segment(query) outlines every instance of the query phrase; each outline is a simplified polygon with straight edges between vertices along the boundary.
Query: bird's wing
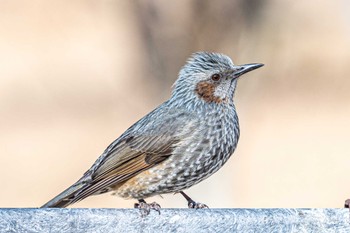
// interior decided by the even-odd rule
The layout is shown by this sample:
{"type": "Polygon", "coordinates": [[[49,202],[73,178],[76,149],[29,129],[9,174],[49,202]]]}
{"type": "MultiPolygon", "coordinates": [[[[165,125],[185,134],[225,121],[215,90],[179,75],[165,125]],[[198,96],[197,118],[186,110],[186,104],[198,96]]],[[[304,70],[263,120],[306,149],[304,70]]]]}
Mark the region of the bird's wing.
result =
{"type": "Polygon", "coordinates": [[[153,111],[131,127],[118,139],[109,146],[101,157],[84,176],[89,176],[89,179],[84,178],[85,184],[81,190],[75,194],[71,203],[81,200],[91,195],[110,191],[110,187],[116,185],[125,181],[145,170],[146,170],[162,162],[172,155],[173,150],[180,141],[190,136],[199,123],[198,118],[194,115],[183,109],[177,109],[161,108],[153,111]]]}

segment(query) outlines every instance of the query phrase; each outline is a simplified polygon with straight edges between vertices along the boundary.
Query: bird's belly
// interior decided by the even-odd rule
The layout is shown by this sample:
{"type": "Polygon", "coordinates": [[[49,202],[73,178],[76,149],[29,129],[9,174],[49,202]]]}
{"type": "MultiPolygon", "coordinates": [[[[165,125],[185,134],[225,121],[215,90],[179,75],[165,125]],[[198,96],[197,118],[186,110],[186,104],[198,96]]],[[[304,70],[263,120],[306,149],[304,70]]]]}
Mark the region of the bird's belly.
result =
{"type": "Polygon", "coordinates": [[[124,198],[131,198],[138,199],[145,198],[160,194],[171,193],[180,191],[190,187],[198,183],[211,175],[221,168],[226,161],[230,157],[231,153],[224,155],[222,151],[219,154],[211,156],[209,155],[201,157],[203,159],[189,156],[178,156],[174,155],[162,163],[152,168],[142,172],[124,183],[120,186],[116,188],[115,194],[124,198]]]}

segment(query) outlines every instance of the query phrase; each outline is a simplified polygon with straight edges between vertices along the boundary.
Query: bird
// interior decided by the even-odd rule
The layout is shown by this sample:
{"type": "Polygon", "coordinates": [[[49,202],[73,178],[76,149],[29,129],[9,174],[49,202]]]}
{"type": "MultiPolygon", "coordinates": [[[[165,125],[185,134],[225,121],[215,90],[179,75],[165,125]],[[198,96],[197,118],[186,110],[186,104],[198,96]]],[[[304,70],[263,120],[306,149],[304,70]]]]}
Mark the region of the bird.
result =
{"type": "Polygon", "coordinates": [[[172,193],[180,193],[187,201],[188,207],[196,209],[209,207],[206,205],[195,201],[183,191],[207,178],[217,171],[225,164],[236,149],[240,133],[239,121],[234,103],[234,96],[238,79],[242,75],[263,66],[260,62],[241,65],[235,65],[227,55],[213,52],[197,52],[192,54],[185,64],[180,70],[177,79],[173,85],[171,97],[126,130],[123,134],[110,144],[78,181],[51,200],[42,206],[42,208],[66,207],[90,196],[109,192],[126,199],[134,199],[138,201],[133,207],[140,209],[142,216],[147,216],[152,208],[160,213],[160,206],[157,202],[147,203],[145,199],[153,196],[172,193]]]}

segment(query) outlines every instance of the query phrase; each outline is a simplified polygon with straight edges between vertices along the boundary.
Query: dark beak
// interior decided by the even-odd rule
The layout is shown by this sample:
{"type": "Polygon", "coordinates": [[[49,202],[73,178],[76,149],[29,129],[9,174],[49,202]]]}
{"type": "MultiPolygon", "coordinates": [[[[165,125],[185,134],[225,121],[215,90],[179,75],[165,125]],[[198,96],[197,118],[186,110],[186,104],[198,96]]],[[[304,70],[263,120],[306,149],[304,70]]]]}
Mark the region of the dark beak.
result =
{"type": "Polygon", "coordinates": [[[258,63],[254,63],[250,64],[247,64],[235,66],[236,68],[233,73],[233,76],[236,78],[246,73],[261,67],[265,65],[264,64],[258,63]]]}

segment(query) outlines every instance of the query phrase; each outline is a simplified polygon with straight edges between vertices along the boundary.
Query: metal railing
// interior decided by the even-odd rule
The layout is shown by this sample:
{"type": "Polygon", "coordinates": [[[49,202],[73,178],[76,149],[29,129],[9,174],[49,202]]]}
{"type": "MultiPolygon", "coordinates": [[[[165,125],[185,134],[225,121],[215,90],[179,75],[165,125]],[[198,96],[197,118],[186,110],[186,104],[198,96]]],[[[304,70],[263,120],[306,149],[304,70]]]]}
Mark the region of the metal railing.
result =
{"type": "Polygon", "coordinates": [[[241,232],[335,232],[350,232],[350,216],[349,209],[201,209],[197,210],[191,209],[162,209],[160,216],[156,211],[151,211],[150,215],[142,218],[138,209],[46,209],[24,208],[5,208],[0,210],[0,232],[87,232],[121,232],[125,233],[134,232],[241,232]]]}

